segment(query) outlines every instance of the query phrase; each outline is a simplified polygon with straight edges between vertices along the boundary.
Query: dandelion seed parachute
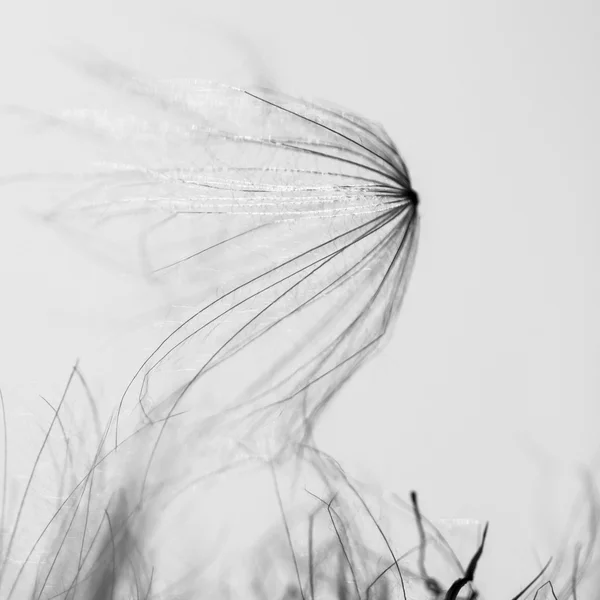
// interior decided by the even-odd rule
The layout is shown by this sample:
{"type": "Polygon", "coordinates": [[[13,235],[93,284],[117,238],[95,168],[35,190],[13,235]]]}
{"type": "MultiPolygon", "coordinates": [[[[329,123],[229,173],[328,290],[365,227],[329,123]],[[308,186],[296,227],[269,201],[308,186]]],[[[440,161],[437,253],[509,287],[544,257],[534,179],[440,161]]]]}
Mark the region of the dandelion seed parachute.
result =
{"type": "Polygon", "coordinates": [[[403,159],[382,127],[347,111],[321,106],[267,90],[249,91],[197,81],[156,83],[106,61],[86,60],[83,69],[123,98],[122,107],[136,106],[136,112],[74,111],[46,120],[50,124],[75,131],[97,142],[105,160],[51,215],[55,223],[81,231],[106,234],[114,245],[119,231],[127,245],[138,252],[147,273],[181,291],[170,317],[176,324],[145,358],[122,398],[117,421],[127,403],[138,402],[149,419],[188,410],[191,436],[198,436],[198,423],[230,430],[232,444],[274,454],[308,440],[319,415],[347,379],[381,343],[401,305],[415,256],[419,228],[418,199],[403,159]]]}

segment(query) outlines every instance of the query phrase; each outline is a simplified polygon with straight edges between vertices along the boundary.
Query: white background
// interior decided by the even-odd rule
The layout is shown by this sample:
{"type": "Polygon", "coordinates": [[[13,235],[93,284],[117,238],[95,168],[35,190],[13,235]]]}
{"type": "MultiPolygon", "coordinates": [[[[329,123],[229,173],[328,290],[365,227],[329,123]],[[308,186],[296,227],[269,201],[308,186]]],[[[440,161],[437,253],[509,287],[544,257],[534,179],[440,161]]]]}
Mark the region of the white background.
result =
{"type": "MultiPolygon", "coordinates": [[[[422,235],[415,273],[392,342],[345,388],[325,418],[318,438],[353,474],[405,496],[410,488],[419,490],[425,512],[433,517],[491,519],[490,548],[481,571],[492,599],[515,593],[536,567],[534,547],[546,558],[545,530],[562,520],[577,489],[572,473],[595,458],[599,417],[600,247],[598,242],[600,138],[600,5],[593,1],[387,1],[168,1],[43,2],[38,0],[0,9],[0,90],[2,101],[57,106],[72,98],[44,58],[46,44],[79,39],[132,66],[159,77],[214,77],[241,84],[258,81],[310,98],[324,98],[382,122],[405,156],[422,201],[422,235]]],[[[6,398],[23,398],[32,412],[40,407],[32,393],[57,392],[75,358],[98,349],[97,340],[124,302],[143,303],[143,293],[121,273],[91,266],[56,236],[19,215],[16,194],[0,190],[0,381],[6,398]]],[[[26,163],[28,154],[41,149],[23,147],[15,131],[1,137],[3,173],[26,163]]]]}

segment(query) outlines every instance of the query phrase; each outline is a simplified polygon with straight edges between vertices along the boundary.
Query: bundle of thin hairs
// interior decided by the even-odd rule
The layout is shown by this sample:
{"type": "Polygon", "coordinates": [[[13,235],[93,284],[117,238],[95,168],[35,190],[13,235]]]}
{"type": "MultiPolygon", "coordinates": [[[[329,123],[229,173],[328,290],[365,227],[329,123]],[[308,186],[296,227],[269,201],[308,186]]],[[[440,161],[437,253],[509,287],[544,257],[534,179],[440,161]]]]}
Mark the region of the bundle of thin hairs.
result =
{"type": "MultiPolygon", "coordinates": [[[[28,183],[56,199],[44,221],[74,239],[78,247],[102,252],[134,265],[141,277],[161,286],[169,307],[168,329],[152,349],[140,353],[138,366],[117,397],[99,398],[76,363],[60,398],[44,400],[52,415],[33,466],[17,495],[13,494],[3,396],[4,450],[0,553],[0,599],[218,599],[389,600],[397,598],[474,599],[480,595],[476,568],[484,560],[488,525],[462,558],[421,512],[416,492],[406,500],[359,483],[315,444],[314,431],[320,415],[360,365],[380,347],[398,314],[415,258],[419,226],[419,199],[398,149],[381,126],[348,111],[296,99],[270,89],[245,90],[203,81],[155,81],[96,55],[85,54],[70,63],[118,99],[112,112],[99,107],[49,114],[13,107],[12,114],[39,125],[44,135],[64,136],[95,156],[89,167],[77,172],[34,172],[2,178],[3,186],[28,183]],[[53,467],[54,477],[40,481],[43,465],[53,467]],[[97,408],[108,403],[113,407],[105,422],[97,408]],[[38,529],[35,516],[48,513],[38,529]]],[[[579,510],[587,520],[576,519],[559,557],[547,561],[513,597],[577,598],[594,573],[598,502],[591,482],[579,510]]]]}

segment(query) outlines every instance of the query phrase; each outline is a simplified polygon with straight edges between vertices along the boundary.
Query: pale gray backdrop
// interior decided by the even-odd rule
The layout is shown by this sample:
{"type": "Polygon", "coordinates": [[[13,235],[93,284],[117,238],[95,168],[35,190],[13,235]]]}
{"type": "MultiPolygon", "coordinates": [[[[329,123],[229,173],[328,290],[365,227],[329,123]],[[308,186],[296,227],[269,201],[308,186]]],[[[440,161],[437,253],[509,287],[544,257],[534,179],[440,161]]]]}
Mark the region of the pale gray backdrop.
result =
{"type": "MultiPolygon", "coordinates": [[[[275,85],[291,93],[334,101],[383,123],[405,156],[422,199],[422,236],[415,274],[392,342],[347,386],[325,418],[318,438],[352,473],[404,495],[416,487],[429,516],[491,520],[490,548],[480,574],[497,584],[488,589],[493,599],[512,593],[535,569],[535,547],[545,559],[544,531],[553,520],[563,518],[577,488],[574,469],[593,460],[598,447],[600,255],[598,242],[600,138],[600,5],[593,1],[348,1],[308,0],[301,2],[261,0],[207,2],[142,0],[89,2],[37,0],[0,8],[0,95],[3,101],[58,107],[77,98],[77,89],[66,89],[44,53],[45,43],[84,40],[113,58],[160,77],[213,77],[231,82],[275,85]]],[[[13,421],[12,428],[31,432],[40,405],[34,394],[59,390],[74,359],[107,349],[122,325],[115,317],[127,306],[144,306],[145,294],[122,274],[91,264],[39,224],[33,225],[18,214],[18,194],[2,192],[0,224],[0,381],[6,396],[22,397],[32,418],[13,421]]],[[[28,155],[53,150],[23,146],[16,127],[2,134],[2,170],[27,165],[28,155]]],[[[113,350],[99,381],[123,363],[113,350]]]]}

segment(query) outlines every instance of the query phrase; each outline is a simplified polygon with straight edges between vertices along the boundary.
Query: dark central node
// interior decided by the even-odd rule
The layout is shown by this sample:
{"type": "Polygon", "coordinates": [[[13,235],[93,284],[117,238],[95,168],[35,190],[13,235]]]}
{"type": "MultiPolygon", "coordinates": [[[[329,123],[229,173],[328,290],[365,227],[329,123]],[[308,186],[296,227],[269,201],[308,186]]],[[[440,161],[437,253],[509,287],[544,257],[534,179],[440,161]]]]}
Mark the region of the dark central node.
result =
{"type": "Polygon", "coordinates": [[[408,201],[415,206],[419,204],[420,199],[418,194],[414,189],[410,188],[405,192],[405,196],[408,201]]]}

